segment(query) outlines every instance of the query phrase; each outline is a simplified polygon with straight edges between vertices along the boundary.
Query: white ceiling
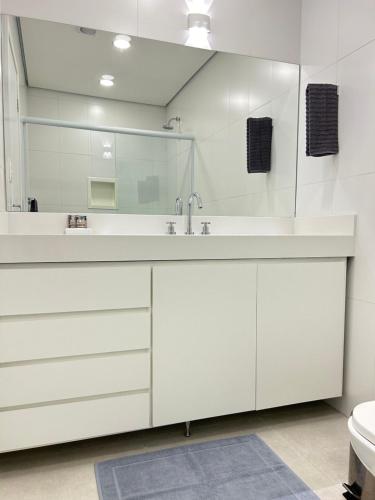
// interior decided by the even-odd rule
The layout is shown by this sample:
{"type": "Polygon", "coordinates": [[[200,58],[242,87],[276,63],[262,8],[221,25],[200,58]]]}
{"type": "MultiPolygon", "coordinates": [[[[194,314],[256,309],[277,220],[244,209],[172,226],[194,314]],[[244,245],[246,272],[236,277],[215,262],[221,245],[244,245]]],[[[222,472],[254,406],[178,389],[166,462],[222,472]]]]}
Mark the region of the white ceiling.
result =
{"type": "Polygon", "coordinates": [[[155,105],[166,105],[182,87],[215,52],[133,37],[131,48],[122,52],[114,48],[112,42],[115,34],[99,30],[94,37],[80,34],[78,27],[69,25],[26,18],[21,18],[21,27],[29,86],[53,90],[155,105]],[[108,88],[98,85],[101,74],[112,74],[115,78],[115,86],[108,88]]]}

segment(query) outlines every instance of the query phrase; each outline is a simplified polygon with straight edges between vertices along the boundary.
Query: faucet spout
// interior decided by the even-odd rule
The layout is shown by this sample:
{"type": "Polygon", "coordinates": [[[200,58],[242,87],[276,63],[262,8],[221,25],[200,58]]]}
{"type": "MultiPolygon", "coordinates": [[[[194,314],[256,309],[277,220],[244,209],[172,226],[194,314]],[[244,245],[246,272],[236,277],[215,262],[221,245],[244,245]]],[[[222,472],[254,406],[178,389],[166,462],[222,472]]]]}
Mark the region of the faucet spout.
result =
{"type": "Polygon", "coordinates": [[[192,229],[192,212],[194,199],[196,200],[198,208],[201,209],[203,208],[203,205],[201,197],[198,192],[195,192],[191,193],[188,199],[188,204],[187,225],[187,229],[186,234],[189,235],[193,235],[194,233],[192,229]]]}

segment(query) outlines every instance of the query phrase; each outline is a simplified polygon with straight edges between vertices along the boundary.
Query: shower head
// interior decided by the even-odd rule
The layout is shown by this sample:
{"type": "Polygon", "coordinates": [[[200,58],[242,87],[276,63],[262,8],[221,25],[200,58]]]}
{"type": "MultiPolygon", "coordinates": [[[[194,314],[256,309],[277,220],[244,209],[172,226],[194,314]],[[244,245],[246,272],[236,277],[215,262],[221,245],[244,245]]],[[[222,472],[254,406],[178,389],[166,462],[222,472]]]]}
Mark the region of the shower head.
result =
{"type": "Polygon", "coordinates": [[[173,117],[168,120],[169,121],[163,124],[163,129],[168,130],[172,130],[175,128],[170,124],[174,121],[176,121],[176,123],[180,123],[181,119],[181,118],[177,116],[178,117],[173,117]]]}

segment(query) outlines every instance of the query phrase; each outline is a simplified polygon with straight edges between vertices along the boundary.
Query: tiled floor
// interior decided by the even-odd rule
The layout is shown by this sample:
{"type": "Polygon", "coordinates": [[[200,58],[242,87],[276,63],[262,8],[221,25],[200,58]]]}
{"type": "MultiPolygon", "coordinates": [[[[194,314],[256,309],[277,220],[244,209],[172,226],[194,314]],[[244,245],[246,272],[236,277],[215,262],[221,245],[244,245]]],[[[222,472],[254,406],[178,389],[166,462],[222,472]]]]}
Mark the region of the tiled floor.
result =
{"type": "MultiPolygon", "coordinates": [[[[192,436],[188,442],[225,438],[245,434],[256,433],[324,500],[338,500],[343,498],[340,483],[346,480],[349,450],[349,439],[346,424],[346,418],[322,402],[260,412],[237,415],[197,422],[192,425],[192,436]]],[[[6,500],[98,500],[93,466],[96,462],[117,456],[140,453],[188,443],[183,436],[183,427],[179,425],[62,445],[0,455],[0,498],[6,500]]]]}

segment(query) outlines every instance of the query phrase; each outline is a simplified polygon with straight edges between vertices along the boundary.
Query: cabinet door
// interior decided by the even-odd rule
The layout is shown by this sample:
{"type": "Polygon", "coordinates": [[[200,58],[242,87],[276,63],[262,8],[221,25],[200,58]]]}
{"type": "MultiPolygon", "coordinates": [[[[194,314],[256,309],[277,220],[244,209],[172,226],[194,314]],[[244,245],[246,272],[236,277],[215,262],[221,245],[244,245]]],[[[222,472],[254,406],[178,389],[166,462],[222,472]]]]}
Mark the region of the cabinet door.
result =
{"type": "Polygon", "coordinates": [[[157,426],[227,414],[253,410],[255,406],[256,296],[256,265],[248,263],[213,262],[166,264],[154,267],[153,274],[153,425],[157,426]]]}
{"type": "Polygon", "coordinates": [[[256,408],[261,409],[339,396],[342,394],[346,269],[346,259],[332,259],[325,261],[321,260],[305,261],[271,261],[260,264],[258,271],[257,350],[257,399],[256,408]]]}

